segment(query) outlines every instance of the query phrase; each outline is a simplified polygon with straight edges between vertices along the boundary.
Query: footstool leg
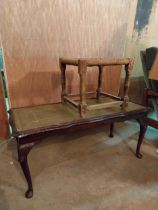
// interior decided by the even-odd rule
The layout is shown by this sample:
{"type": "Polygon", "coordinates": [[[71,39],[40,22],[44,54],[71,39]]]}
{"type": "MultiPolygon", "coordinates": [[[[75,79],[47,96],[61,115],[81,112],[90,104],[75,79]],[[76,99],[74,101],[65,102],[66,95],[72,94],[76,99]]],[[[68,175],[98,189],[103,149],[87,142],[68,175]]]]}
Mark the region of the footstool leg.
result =
{"type": "Polygon", "coordinates": [[[113,137],[114,124],[115,123],[111,123],[110,126],[110,132],[109,137],[113,137]]]}
{"type": "Polygon", "coordinates": [[[147,127],[146,118],[141,118],[143,119],[137,119],[138,122],[140,126],[140,129],[138,141],[136,151],[136,157],[140,159],[143,157],[141,153],[140,152],[140,148],[143,141],[144,136],[147,129],[147,127]]]}
{"type": "Polygon", "coordinates": [[[25,194],[26,199],[27,198],[31,198],[33,195],[33,189],[31,176],[29,167],[27,157],[29,153],[33,146],[33,144],[28,144],[26,145],[22,145],[18,146],[18,154],[19,162],[25,177],[28,185],[28,189],[25,194]]]}

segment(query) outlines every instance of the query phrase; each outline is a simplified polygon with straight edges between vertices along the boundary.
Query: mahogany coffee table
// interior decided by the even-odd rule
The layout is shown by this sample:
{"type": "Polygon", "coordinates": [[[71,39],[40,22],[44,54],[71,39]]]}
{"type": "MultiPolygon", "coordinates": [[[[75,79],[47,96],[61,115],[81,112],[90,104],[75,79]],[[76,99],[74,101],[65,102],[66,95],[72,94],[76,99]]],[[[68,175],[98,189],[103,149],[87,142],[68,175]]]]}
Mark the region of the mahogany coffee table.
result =
{"type": "MultiPolygon", "coordinates": [[[[140,131],[136,150],[136,154],[137,158],[142,158],[142,155],[140,153],[140,147],[143,140],[144,136],[147,126],[145,120],[148,110],[147,108],[133,103],[129,102],[127,107],[123,109],[117,104],[112,106],[112,107],[89,111],[85,117],[81,118],[77,112],[72,107],[66,106],[63,103],[42,105],[33,107],[21,108],[14,108],[9,111],[10,115],[10,124],[12,128],[13,135],[17,142],[18,159],[27,182],[28,188],[25,194],[26,198],[31,198],[33,195],[33,187],[27,157],[30,151],[35,144],[45,137],[55,134],[63,134],[69,133],[71,136],[71,132],[78,131],[76,130],[86,129],[98,126],[108,124],[110,125],[110,137],[114,136],[113,135],[113,126],[115,122],[119,122],[134,119],[139,123],[140,127],[140,131]]],[[[88,103],[92,105],[98,102],[96,99],[90,99],[88,103]]],[[[113,100],[104,98],[105,99],[100,99],[99,103],[103,103],[107,101],[104,100],[113,100]]]]}

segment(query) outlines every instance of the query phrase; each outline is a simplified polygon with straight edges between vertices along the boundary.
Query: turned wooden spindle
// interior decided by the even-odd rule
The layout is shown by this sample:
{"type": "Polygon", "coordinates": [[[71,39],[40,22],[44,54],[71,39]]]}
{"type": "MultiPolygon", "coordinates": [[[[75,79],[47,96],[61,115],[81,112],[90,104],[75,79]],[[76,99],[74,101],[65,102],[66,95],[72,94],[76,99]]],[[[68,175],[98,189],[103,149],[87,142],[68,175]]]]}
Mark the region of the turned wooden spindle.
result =
{"type": "Polygon", "coordinates": [[[87,65],[86,60],[82,60],[82,59],[78,61],[78,67],[80,79],[80,107],[79,105],[80,109],[80,116],[83,117],[85,116],[86,111],[87,107],[86,100],[86,77],[87,65]]]}
{"type": "Polygon", "coordinates": [[[124,89],[123,102],[122,106],[125,107],[128,105],[129,99],[129,95],[128,95],[130,83],[130,77],[131,71],[133,67],[133,62],[130,58],[129,61],[129,63],[127,64],[125,64],[125,74],[124,89]]]}
{"type": "Polygon", "coordinates": [[[60,59],[60,63],[61,75],[61,83],[62,87],[61,98],[62,103],[65,103],[65,99],[63,98],[67,95],[66,92],[66,64],[63,64],[60,59]]]}
{"type": "Polygon", "coordinates": [[[99,101],[101,91],[102,79],[102,74],[103,66],[99,65],[98,67],[99,67],[98,81],[98,87],[96,93],[97,91],[97,95],[96,96],[99,101]]]}

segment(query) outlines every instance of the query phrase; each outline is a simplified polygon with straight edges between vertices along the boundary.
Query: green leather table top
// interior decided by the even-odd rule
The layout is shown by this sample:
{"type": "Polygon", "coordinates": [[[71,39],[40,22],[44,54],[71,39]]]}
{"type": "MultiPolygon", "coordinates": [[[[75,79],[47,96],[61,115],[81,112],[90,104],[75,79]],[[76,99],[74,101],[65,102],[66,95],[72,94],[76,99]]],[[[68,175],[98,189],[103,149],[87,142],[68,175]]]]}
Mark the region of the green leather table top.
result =
{"type": "MultiPolygon", "coordinates": [[[[14,120],[17,131],[23,131],[38,128],[47,126],[58,125],[71,122],[74,121],[82,120],[79,115],[78,110],[68,104],[64,105],[60,103],[56,104],[50,104],[35,106],[34,107],[16,108],[12,109],[13,117],[14,115],[14,120]]],[[[105,108],[97,110],[89,111],[88,110],[84,119],[90,119],[105,115],[110,116],[117,114],[123,114],[128,112],[139,111],[141,112],[145,108],[142,106],[129,102],[128,106],[125,111],[124,109],[123,111],[120,105],[116,104],[109,108],[105,108]]],[[[88,104],[94,104],[98,103],[97,99],[90,99],[89,101],[88,99],[88,104]]],[[[114,100],[105,98],[100,100],[99,103],[108,102],[114,100]]]]}

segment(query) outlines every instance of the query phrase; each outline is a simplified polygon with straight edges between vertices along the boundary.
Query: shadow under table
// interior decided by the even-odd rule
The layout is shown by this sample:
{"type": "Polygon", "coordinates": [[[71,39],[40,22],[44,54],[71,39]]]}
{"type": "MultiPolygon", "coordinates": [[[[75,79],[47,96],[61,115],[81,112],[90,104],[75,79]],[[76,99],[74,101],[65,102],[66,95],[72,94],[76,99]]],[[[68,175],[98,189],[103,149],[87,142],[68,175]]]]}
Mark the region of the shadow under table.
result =
{"type": "MultiPolygon", "coordinates": [[[[136,150],[136,154],[137,158],[142,158],[140,151],[141,143],[142,143],[147,126],[145,120],[148,110],[146,107],[129,102],[127,107],[123,108],[117,105],[113,105],[112,107],[95,110],[87,112],[86,116],[83,118],[80,117],[78,112],[70,106],[62,104],[63,103],[41,105],[32,107],[18,108],[14,108],[9,111],[10,117],[10,124],[12,128],[12,134],[15,138],[17,142],[18,159],[27,182],[28,188],[25,194],[26,198],[31,198],[33,195],[33,186],[27,158],[28,155],[33,146],[42,139],[50,135],[68,133],[83,129],[86,129],[106,124],[110,124],[110,137],[113,137],[113,126],[115,122],[119,122],[134,119],[139,123],[140,127],[140,131],[136,150]]],[[[90,104],[97,103],[96,99],[91,99],[89,102],[90,104]]]]}

